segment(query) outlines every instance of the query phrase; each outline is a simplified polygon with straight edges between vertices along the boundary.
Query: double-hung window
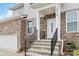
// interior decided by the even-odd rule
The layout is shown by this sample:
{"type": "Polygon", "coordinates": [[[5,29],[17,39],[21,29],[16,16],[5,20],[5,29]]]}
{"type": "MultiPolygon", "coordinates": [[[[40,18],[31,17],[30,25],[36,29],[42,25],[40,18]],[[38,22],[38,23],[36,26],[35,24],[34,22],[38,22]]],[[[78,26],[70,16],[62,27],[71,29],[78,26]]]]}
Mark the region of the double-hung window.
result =
{"type": "Polygon", "coordinates": [[[32,33],[32,21],[28,21],[28,33],[32,33]]]}
{"type": "Polygon", "coordinates": [[[66,32],[77,32],[77,21],[78,17],[77,19],[78,13],[77,14],[78,10],[76,10],[72,11],[66,12],[66,32]]]}

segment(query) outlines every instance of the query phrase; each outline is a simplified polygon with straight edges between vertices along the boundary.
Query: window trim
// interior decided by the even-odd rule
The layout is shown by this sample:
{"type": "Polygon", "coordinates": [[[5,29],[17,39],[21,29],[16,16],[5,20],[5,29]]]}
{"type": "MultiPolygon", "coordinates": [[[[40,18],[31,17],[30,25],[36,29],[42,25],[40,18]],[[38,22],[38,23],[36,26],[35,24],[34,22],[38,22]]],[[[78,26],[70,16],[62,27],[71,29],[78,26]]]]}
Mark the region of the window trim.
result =
{"type": "MultiPolygon", "coordinates": [[[[77,22],[76,20],[77,24],[77,31],[68,31],[67,26],[67,22],[68,24],[67,19],[67,11],[66,14],[66,32],[69,33],[79,32],[78,29],[78,14],[79,16],[78,12],[79,12],[78,10],[70,10],[72,11],[76,11],[77,13],[77,22]]],[[[68,10],[68,12],[69,12],[69,11],[68,10]]]]}

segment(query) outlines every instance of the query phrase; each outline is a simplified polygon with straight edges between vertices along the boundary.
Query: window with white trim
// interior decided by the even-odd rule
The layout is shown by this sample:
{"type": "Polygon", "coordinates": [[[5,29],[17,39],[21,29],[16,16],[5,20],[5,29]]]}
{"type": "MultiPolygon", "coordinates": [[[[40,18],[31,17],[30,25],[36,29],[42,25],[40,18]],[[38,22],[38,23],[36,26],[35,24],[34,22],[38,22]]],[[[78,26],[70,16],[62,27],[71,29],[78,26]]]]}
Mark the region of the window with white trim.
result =
{"type": "Polygon", "coordinates": [[[66,12],[66,31],[69,32],[77,32],[77,17],[78,13],[77,15],[77,10],[72,11],[66,12]]]}

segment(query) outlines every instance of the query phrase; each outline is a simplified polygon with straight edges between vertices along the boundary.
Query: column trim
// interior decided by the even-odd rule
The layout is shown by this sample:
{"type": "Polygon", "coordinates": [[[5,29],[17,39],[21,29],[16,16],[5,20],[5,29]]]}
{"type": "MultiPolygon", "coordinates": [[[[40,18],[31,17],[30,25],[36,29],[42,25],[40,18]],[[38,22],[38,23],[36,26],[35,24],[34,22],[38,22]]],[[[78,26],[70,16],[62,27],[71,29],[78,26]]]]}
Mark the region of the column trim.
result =
{"type": "Polygon", "coordinates": [[[37,36],[38,40],[40,40],[40,15],[38,10],[36,16],[36,21],[37,31],[38,35],[37,36]]]}
{"type": "Polygon", "coordinates": [[[56,12],[55,10],[56,14],[56,19],[57,25],[56,25],[58,29],[58,37],[57,37],[59,41],[60,39],[60,24],[61,14],[60,16],[61,12],[61,10],[60,12],[61,8],[60,4],[58,4],[55,6],[56,12]]]}

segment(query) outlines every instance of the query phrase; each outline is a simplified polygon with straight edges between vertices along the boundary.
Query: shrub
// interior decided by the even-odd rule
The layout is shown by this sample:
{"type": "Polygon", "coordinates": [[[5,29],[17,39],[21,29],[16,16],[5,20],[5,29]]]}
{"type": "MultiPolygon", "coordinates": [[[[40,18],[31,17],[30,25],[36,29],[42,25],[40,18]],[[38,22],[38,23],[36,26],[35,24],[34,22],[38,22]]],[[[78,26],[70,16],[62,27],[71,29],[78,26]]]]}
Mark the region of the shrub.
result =
{"type": "Polygon", "coordinates": [[[74,42],[72,40],[70,47],[70,48],[72,52],[75,48],[76,50],[76,46],[74,42]]]}
{"type": "Polygon", "coordinates": [[[73,53],[74,56],[79,56],[79,50],[74,50],[73,53]]]}
{"type": "Polygon", "coordinates": [[[68,54],[72,56],[74,53],[73,52],[76,48],[76,46],[74,42],[73,41],[69,43],[67,43],[66,49],[67,47],[68,54]]]}
{"type": "Polygon", "coordinates": [[[73,41],[69,43],[67,47],[72,53],[75,48],[76,50],[76,46],[74,42],[73,41]]]}

